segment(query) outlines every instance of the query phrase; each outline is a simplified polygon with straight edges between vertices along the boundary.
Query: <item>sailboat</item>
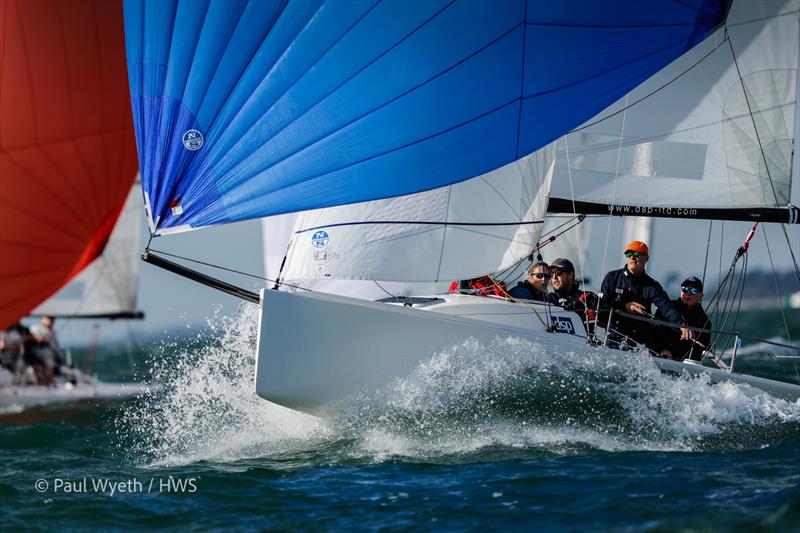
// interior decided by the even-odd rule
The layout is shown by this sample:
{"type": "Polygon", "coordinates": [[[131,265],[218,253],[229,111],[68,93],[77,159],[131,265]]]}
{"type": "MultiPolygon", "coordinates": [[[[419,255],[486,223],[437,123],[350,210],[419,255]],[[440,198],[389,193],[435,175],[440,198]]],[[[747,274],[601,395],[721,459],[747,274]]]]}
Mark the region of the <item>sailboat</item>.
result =
{"type": "MultiPolygon", "coordinates": [[[[785,204],[791,170],[775,176],[770,156],[785,154],[795,141],[799,2],[630,2],[553,4],[545,2],[326,3],[290,2],[278,5],[244,2],[205,6],[178,4],[156,14],[139,1],[125,3],[129,72],[147,215],[153,237],[241,220],[300,212],[275,287],[253,294],[144,251],[146,261],[260,304],[255,390],[265,399],[305,412],[320,412],[344,398],[407,374],[433,354],[470,338],[485,341],[510,336],[532,339],[546,347],[571,350],[604,349],[586,346],[587,333],[577,314],[546,304],[462,294],[424,294],[414,284],[442,283],[510,269],[528,259],[539,242],[545,212],[592,214],[590,198],[613,198],[599,202],[603,214],[709,217],[797,222],[796,209],[785,204]],[[375,301],[368,296],[305,290],[314,282],[323,290],[340,281],[381,288],[388,296],[375,301]],[[773,135],[766,146],[761,130],[781,122],[791,137],[773,135]],[[673,178],[688,182],[689,203],[678,203],[673,178]],[[636,123],[650,132],[629,125],[654,95],[660,102],[636,123]],[[617,149],[616,170],[608,173],[608,152],[617,149]],[[629,176],[659,179],[627,183],[629,176]],[[563,195],[579,178],[581,187],[563,195]]],[[[791,400],[800,399],[800,386],[669,360],[653,359],[664,370],[746,383],[791,400]]],[[[270,251],[269,266],[280,263],[270,251]]]]}
{"type": "MultiPolygon", "coordinates": [[[[0,205],[0,280],[0,331],[30,315],[139,317],[136,307],[137,268],[129,256],[138,246],[141,194],[136,177],[136,158],[125,73],[121,5],[87,0],[71,3],[67,11],[47,2],[13,2],[4,4],[0,18],[0,48],[4,49],[0,75],[0,205]]],[[[9,361],[10,368],[0,367],[0,410],[87,398],[114,397],[135,393],[134,386],[102,383],[77,371],[49,386],[30,384],[24,367],[9,361]]]]}

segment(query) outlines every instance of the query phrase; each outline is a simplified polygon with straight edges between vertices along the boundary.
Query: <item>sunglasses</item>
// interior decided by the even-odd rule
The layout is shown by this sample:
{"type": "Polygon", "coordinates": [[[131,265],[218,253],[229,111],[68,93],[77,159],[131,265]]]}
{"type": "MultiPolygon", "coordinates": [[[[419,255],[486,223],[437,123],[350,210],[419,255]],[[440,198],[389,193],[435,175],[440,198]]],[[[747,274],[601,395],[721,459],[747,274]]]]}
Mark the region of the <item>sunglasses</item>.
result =
{"type": "Polygon", "coordinates": [[[683,293],[689,293],[693,295],[697,295],[700,292],[698,288],[694,287],[690,287],[682,286],[681,289],[683,293]]]}
{"type": "Polygon", "coordinates": [[[537,279],[548,279],[552,276],[550,274],[546,273],[534,273],[529,275],[537,279]]]}
{"type": "Polygon", "coordinates": [[[637,258],[640,257],[648,255],[640,252],[632,251],[626,251],[624,254],[626,258],[635,257],[637,258]]]}

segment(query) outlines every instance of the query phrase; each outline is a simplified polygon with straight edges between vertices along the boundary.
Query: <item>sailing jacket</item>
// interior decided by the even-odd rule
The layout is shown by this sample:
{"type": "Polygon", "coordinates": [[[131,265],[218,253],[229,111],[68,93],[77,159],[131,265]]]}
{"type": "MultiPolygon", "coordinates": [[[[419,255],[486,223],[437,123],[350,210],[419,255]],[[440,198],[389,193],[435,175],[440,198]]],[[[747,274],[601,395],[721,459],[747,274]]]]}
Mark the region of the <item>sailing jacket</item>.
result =
{"type": "Polygon", "coordinates": [[[509,293],[513,298],[520,299],[542,301],[548,301],[547,295],[537,289],[530,282],[526,281],[519,282],[509,293]]]}
{"type": "Polygon", "coordinates": [[[548,301],[567,310],[585,310],[586,308],[584,295],[594,295],[590,292],[585,292],[580,290],[579,283],[574,282],[572,291],[554,290],[548,294],[548,301]]]}
{"type": "MultiPolygon", "coordinates": [[[[682,326],[687,324],[678,310],[669,299],[667,294],[658,282],[645,273],[637,277],[632,276],[625,266],[624,267],[607,273],[601,285],[600,304],[600,309],[604,311],[614,310],[611,327],[622,335],[627,336],[638,342],[646,343],[651,348],[657,335],[647,322],[623,316],[616,312],[620,311],[626,313],[625,305],[630,302],[639,302],[650,312],[653,303],[666,320],[682,326]]],[[[604,313],[601,317],[601,324],[608,324],[608,315],[604,313]]]]}
{"type": "Polygon", "coordinates": [[[584,291],[580,290],[579,283],[575,282],[571,292],[555,290],[548,294],[548,301],[566,310],[576,312],[584,323],[588,317],[590,329],[593,330],[594,322],[597,316],[598,300],[597,295],[590,291],[584,291]]]}
{"type": "MultiPolygon", "coordinates": [[[[681,341],[679,332],[673,328],[666,326],[660,326],[661,345],[659,351],[666,349],[672,353],[674,359],[681,360],[689,358],[698,362],[702,359],[703,348],[693,341],[681,341]]],[[[671,302],[681,314],[689,326],[705,329],[712,329],[712,323],[699,303],[691,310],[678,298],[671,302]]],[[[711,340],[711,334],[707,332],[696,332],[696,341],[709,349],[711,340]]],[[[660,310],[655,314],[656,319],[667,321],[667,319],[660,310]]]]}

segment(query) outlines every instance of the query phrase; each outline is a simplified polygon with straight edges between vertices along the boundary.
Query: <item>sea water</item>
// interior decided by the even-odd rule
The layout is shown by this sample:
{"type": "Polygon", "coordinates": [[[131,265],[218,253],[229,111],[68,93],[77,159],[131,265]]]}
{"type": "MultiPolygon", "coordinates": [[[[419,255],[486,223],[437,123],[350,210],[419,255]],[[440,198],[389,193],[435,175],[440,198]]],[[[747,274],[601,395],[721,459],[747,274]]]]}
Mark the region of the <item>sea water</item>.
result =
{"type": "MultiPolygon", "coordinates": [[[[165,385],[161,394],[104,406],[86,403],[57,410],[28,411],[0,417],[0,530],[32,526],[58,530],[121,529],[136,526],[175,529],[374,529],[378,528],[503,529],[668,531],[680,529],[800,530],[800,404],[776,399],[746,385],[712,385],[701,379],[678,379],[659,373],[648,359],[621,353],[609,356],[593,350],[556,352],[533,342],[503,337],[484,345],[471,340],[426,358],[412,373],[377,390],[363,391],[339,407],[336,415],[318,419],[270,404],[252,394],[256,313],[246,308],[240,316],[219,319],[195,338],[149,345],[149,377],[165,385]]],[[[797,381],[795,361],[748,354],[740,358],[740,368],[752,365],[797,381]]]]}

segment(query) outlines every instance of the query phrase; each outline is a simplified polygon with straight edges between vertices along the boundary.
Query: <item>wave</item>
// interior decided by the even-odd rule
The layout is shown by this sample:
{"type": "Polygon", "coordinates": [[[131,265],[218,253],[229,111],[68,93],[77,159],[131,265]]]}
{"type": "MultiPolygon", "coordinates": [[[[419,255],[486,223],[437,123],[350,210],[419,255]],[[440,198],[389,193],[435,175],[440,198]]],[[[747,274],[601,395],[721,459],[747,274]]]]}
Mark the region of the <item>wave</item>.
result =
{"type": "Polygon", "coordinates": [[[274,468],[291,468],[312,464],[379,462],[389,460],[464,462],[539,454],[572,454],[596,451],[673,450],[691,451],[758,448],[796,437],[800,422],[800,403],[785,402],[747,385],[727,383],[713,385],[702,378],[676,377],[662,374],[648,357],[587,347],[580,351],[555,351],[533,341],[500,337],[485,345],[472,339],[429,357],[411,373],[382,388],[363,392],[338,407],[336,416],[322,419],[306,415],[267,402],[255,396],[253,384],[257,312],[245,307],[238,316],[212,318],[208,332],[197,337],[194,342],[166,343],[159,348],[153,367],[156,378],[166,387],[163,394],[127,408],[119,424],[122,441],[141,459],[153,465],[187,464],[202,461],[228,465],[250,459],[267,459],[274,468]]]}

